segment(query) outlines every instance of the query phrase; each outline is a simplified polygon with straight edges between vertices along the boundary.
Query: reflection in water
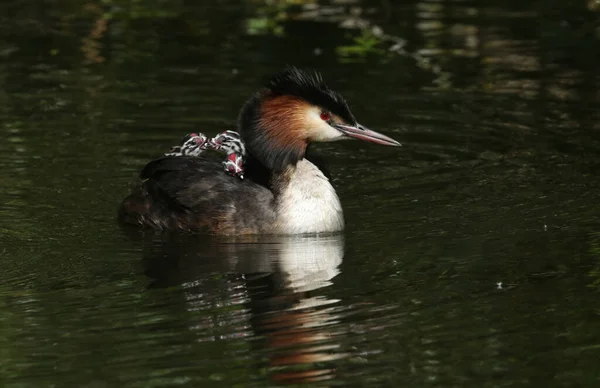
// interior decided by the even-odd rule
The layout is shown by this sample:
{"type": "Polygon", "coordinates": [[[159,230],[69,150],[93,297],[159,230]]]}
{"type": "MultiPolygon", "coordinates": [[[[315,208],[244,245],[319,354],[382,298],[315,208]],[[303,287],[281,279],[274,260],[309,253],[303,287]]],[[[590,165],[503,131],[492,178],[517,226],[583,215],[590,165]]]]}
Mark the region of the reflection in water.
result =
{"type": "Polygon", "coordinates": [[[17,386],[148,386],[165,385],[212,386],[262,385],[265,373],[280,381],[331,379],[338,385],[393,386],[530,386],[541,381],[548,386],[596,386],[599,346],[597,294],[600,283],[599,192],[600,144],[598,2],[550,0],[543,2],[436,0],[387,1],[219,2],[112,1],[108,2],[20,2],[0,1],[0,15],[19,15],[0,22],[4,40],[0,53],[0,177],[0,352],[0,382],[17,386]],[[115,231],[114,210],[141,167],[183,134],[199,130],[216,133],[234,126],[239,108],[261,78],[287,64],[316,68],[327,74],[371,127],[387,130],[407,145],[399,153],[347,143],[330,151],[334,183],[343,203],[348,225],[343,276],[336,276],[342,255],[341,241],[327,237],[248,241],[178,238],[144,243],[145,270],[155,288],[146,291],[148,277],[135,270],[141,254],[115,231]]]}
{"type": "Polygon", "coordinates": [[[153,279],[152,287],[182,286],[184,290],[187,311],[207,313],[194,315],[202,318],[188,328],[201,334],[199,341],[213,341],[258,336],[260,345],[254,350],[259,355],[265,352],[268,359],[267,368],[273,380],[280,382],[301,382],[327,380],[334,377],[334,369],[326,363],[345,357],[335,340],[337,335],[332,328],[337,319],[334,305],[340,301],[322,295],[322,289],[332,284],[332,279],[338,274],[344,251],[343,235],[330,235],[318,237],[298,236],[261,238],[251,242],[225,240],[217,238],[200,239],[196,236],[179,237],[145,243],[144,260],[146,274],[153,279]]]}
{"type": "Polygon", "coordinates": [[[101,55],[102,45],[101,40],[106,32],[108,27],[108,19],[105,17],[103,8],[96,4],[90,3],[84,6],[85,10],[94,16],[96,19],[88,35],[81,39],[81,50],[85,59],[84,64],[101,63],[106,59],[101,55]]]}

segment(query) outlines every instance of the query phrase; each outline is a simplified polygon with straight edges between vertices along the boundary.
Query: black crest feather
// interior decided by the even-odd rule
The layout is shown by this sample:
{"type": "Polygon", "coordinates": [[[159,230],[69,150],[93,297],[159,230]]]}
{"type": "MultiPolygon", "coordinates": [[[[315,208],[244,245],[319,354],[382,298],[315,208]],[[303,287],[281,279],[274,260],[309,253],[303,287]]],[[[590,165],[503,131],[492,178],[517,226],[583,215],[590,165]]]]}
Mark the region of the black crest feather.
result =
{"type": "Polygon", "coordinates": [[[356,124],[356,120],[352,114],[346,101],[340,94],[330,89],[326,84],[320,74],[314,71],[307,71],[301,70],[295,67],[289,67],[280,73],[274,76],[266,83],[265,87],[271,91],[274,95],[290,95],[298,97],[307,101],[312,104],[323,108],[340,117],[349,124],[356,124]]]}

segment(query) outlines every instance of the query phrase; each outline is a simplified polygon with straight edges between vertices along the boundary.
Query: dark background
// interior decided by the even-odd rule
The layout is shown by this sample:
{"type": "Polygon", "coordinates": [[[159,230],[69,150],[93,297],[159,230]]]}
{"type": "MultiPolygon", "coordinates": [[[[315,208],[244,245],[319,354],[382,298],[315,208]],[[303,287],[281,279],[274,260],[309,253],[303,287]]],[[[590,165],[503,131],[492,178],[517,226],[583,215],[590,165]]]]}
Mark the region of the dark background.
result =
{"type": "Polygon", "coordinates": [[[57,387],[262,386],[316,381],[331,386],[599,387],[600,311],[598,304],[600,277],[600,87],[600,3],[596,1],[414,1],[216,1],[105,0],[101,1],[4,1],[0,3],[0,383],[7,387],[57,387]],[[345,212],[347,229],[343,236],[239,239],[125,233],[116,222],[116,209],[143,164],[170,148],[186,133],[200,131],[211,135],[234,127],[238,110],[264,78],[288,64],[317,69],[348,101],[359,121],[404,143],[400,150],[350,141],[318,146],[328,159],[345,212]]]}

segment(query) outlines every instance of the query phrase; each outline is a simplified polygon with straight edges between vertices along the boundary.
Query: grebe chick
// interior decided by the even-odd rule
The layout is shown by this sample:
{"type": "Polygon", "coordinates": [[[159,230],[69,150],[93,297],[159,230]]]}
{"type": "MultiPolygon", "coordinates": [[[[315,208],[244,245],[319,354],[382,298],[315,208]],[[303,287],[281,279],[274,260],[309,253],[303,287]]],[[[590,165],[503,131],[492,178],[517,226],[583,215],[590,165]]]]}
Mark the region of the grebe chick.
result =
{"type": "Polygon", "coordinates": [[[180,145],[172,147],[169,152],[164,154],[164,156],[200,156],[204,151],[209,150],[219,151],[226,154],[226,158],[223,163],[224,171],[243,180],[244,171],[243,167],[245,155],[245,147],[238,132],[229,130],[219,134],[213,138],[209,138],[205,135],[201,133],[195,133],[187,134],[182,140],[180,145]]]}
{"type": "Polygon", "coordinates": [[[343,213],[339,199],[327,176],[307,155],[309,144],[353,138],[384,145],[399,146],[397,141],[364,127],[357,122],[342,96],[328,87],[319,74],[290,68],[270,79],[266,85],[248,100],[241,110],[238,122],[238,131],[245,147],[246,157],[243,180],[223,173],[221,164],[204,155],[194,156],[166,156],[150,162],[141,172],[141,181],[121,204],[119,215],[123,223],[169,230],[180,230],[228,235],[255,234],[297,234],[341,231],[344,227],[343,213]]]}

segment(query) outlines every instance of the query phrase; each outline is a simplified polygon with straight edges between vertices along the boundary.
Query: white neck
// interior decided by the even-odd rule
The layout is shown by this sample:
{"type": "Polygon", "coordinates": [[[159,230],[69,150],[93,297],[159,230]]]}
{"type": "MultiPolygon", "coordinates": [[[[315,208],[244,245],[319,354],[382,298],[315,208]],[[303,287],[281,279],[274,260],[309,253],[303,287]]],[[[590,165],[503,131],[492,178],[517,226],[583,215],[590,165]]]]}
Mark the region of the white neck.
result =
{"type": "Polygon", "coordinates": [[[277,217],[275,227],[278,233],[289,234],[332,232],[343,230],[344,226],[343,214],[340,201],[330,182],[316,166],[304,158],[296,164],[295,168],[291,167],[286,173],[286,185],[281,188],[277,197],[277,217]]]}

